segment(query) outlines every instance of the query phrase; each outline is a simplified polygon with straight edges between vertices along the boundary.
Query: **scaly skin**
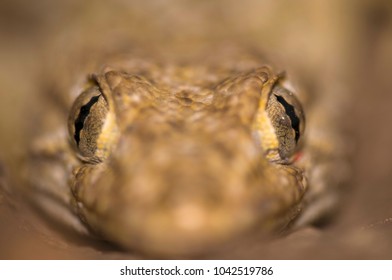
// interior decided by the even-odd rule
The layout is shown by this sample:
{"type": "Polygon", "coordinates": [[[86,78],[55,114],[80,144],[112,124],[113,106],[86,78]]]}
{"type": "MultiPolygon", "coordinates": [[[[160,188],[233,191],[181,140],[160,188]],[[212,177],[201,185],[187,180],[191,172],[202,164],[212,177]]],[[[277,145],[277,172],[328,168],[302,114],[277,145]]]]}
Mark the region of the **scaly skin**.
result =
{"type": "MultiPolygon", "coordinates": [[[[266,235],[287,228],[301,212],[302,208],[315,200],[311,188],[321,191],[317,186],[319,180],[324,180],[334,169],[329,167],[313,178],[317,166],[332,166],[334,154],[328,154],[336,141],[327,141],[327,145],[304,134],[304,122],[300,103],[290,95],[286,101],[292,105],[300,122],[297,132],[300,142],[294,141],[295,129],[281,102],[277,98],[280,92],[289,93],[283,86],[283,76],[265,65],[260,55],[241,52],[223,52],[203,61],[154,58],[150,59],[129,54],[107,59],[103,66],[88,76],[88,82],[78,91],[83,93],[70,109],[67,137],[63,126],[56,136],[40,137],[33,146],[33,158],[30,169],[36,179],[30,180],[37,203],[52,215],[81,232],[90,232],[126,248],[150,254],[177,255],[192,255],[209,251],[253,231],[266,235]],[[303,198],[308,187],[311,199],[303,198]],[[307,180],[305,174],[311,175],[307,180]]],[[[308,131],[316,130],[317,122],[313,121],[308,131]]]]}

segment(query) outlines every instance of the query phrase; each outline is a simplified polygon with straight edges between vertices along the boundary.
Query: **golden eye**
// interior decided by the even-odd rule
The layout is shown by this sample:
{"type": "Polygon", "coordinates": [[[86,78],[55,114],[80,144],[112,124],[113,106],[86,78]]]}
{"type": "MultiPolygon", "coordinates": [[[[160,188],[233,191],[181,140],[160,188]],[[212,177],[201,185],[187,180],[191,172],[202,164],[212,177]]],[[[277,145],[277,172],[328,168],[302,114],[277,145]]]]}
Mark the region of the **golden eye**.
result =
{"type": "Polygon", "coordinates": [[[298,149],[300,140],[304,132],[305,122],[304,112],[300,103],[296,96],[289,90],[274,81],[263,86],[258,112],[255,119],[254,127],[253,127],[268,160],[279,163],[287,163],[298,149]]]}
{"type": "Polygon", "coordinates": [[[280,159],[285,160],[289,158],[297,151],[298,143],[304,131],[305,121],[302,106],[294,94],[285,88],[277,84],[273,89],[268,101],[266,109],[268,115],[274,128],[277,139],[279,144],[278,151],[280,159]]]}
{"type": "Polygon", "coordinates": [[[89,88],[79,95],[75,101],[71,109],[68,121],[68,125],[71,141],[77,150],[80,157],[85,161],[93,163],[96,162],[100,162],[107,158],[118,136],[118,129],[115,120],[114,114],[110,109],[104,97],[97,86],[94,86],[89,88]]]}

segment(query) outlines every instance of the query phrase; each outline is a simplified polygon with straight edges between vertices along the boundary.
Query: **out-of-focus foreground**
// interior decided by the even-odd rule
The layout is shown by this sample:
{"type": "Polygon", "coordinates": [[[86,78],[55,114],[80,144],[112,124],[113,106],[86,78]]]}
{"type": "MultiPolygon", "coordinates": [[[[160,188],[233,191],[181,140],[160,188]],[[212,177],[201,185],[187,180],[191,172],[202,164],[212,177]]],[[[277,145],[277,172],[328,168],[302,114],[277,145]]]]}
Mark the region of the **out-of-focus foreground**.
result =
{"type": "Polygon", "coordinates": [[[275,1],[271,0],[221,1],[85,1],[58,1],[40,0],[35,2],[3,0],[0,4],[0,83],[1,87],[0,124],[0,259],[39,258],[100,258],[139,258],[140,256],[124,252],[105,244],[89,245],[84,241],[54,230],[24,206],[15,190],[19,188],[10,178],[18,178],[24,154],[30,140],[27,135],[34,132],[34,117],[45,112],[45,102],[39,94],[40,87],[51,85],[51,79],[61,79],[53,68],[49,71],[47,64],[55,56],[60,63],[67,60],[67,53],[81,53],[100,48],[106,44],[120,44],[132,42],[157,46],[190,45],[206,42],[218,43],[236,41],[258,46],[290,73],[294,73],[309,91],[332,92],[337,96],[336,106],[343,105],[350,109],[342,120],[346,135],[353,142],[349,146],[352,156],[351,175],[339,213],[328,226],[319,230],[308,229],[265,245],[253,240],[244,240],[243,246],[234,251],[209,256],[205,258],[293,258],[297,259],[332,258],[392,258],[392,159],[389,148],[392,141],[390,105],[392,101],[392,5],[389,1],[336,1],[275,1]]]}

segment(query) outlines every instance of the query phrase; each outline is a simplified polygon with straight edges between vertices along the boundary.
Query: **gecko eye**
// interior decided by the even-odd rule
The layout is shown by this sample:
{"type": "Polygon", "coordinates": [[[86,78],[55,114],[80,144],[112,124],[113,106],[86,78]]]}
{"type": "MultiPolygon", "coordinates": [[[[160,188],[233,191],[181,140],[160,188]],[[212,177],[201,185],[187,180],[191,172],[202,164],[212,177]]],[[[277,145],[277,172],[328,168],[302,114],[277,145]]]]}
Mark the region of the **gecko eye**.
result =
{"type": "Polygon", "coordinates": [[[75,101],[71,109],[68,121],[68,128],[71,140],[74,146],[77,150],[82,160],[92,163],[100,162],[107,158],[116,139],[118,134],[118,130],[116,124],[113,112],[110,111],[107,102],[97,86],[94,86],[89,88],[79,95],[75,101]]]}
{"type": "Polygon", "coordinates": [[[266,110],[268,116],[274,130],[278,145],[275,150],[275,156],[270,157],[272,160],[284,162],[288,160],[298,149],[298,144],[304,132],[305,122],[304,112],[300,103],[296,97],[292,92],[278,84],[273,87],[267,103],[266,110]]]}

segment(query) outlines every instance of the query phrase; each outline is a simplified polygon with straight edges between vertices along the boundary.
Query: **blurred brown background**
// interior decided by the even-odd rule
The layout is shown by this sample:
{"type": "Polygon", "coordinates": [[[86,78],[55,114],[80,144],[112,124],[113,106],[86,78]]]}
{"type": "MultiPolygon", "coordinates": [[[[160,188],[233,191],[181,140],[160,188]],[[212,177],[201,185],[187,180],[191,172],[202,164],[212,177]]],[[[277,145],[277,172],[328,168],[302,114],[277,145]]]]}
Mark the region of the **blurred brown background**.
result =
{"type": "Polygon", "coordinates": [[[309,89],[326,94],[333,92],[337,99],[336,106],[344,106],[347,110],[341,121],[349,138],[352,155],[352,174],[347,185],[341,210],[330,225],[320,230],[307,230],[265,245],[258,244],[256,240],[246,240],[240,249],[204,257],[209,258],[272,258],[276,259],[353,258],[367,259],[392,258],[392,213],[392,159],[390,149],[392,138],[391,128],[392,116],[390,109],[392,102],[392,2],[387,0],[307,1],[274,0],[216,1],[83,1],[19,1],[2,0],[0,4],[0,162],[0,259],[49,258],[139,258],[140,256],[122,252],[105,244],[90,244],[55,231],[38,217],[28,211],[18,197],[18,183],[10,178],[18,178],[24,152],[29,142],[30,132],[34,132],[34,115],[45,113],[45,102],[39,94],[43,84],[50,84],[53,79],[67,79],[54,69],[72,57],[82,56],[90,50],[101,49],[110,44],[130,44],[162,46],[198,44],[202,42],[223,42],[233,40],[259,47],[293,74],[309,89]],[[360,230],[370,224],[372,229],[360,230]]]}

